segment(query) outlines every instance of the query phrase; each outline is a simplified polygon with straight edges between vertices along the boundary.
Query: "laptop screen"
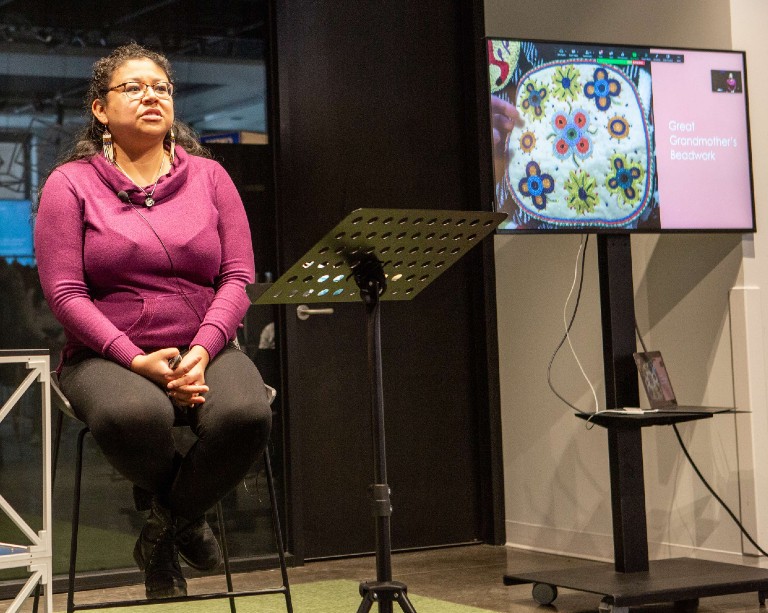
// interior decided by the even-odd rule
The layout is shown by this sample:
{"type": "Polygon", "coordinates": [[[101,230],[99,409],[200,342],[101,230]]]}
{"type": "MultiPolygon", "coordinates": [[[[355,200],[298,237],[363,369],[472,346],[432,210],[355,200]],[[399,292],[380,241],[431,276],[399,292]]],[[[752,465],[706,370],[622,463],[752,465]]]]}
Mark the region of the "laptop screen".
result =
{"type": "Polygon", "coordinates": [[[633,353],[634,357],[642,383],[646,392],[650,404],[653,409],[669,408],[677,405],[675,396],[661,353],[657,351],[633,353]]]}

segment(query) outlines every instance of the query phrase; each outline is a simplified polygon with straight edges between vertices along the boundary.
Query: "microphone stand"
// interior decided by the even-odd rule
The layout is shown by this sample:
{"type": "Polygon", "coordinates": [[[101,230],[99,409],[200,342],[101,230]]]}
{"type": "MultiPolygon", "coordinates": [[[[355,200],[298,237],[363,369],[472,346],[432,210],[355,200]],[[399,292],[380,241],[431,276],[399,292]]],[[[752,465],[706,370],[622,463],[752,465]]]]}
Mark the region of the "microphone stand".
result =
{"type": "Polygon", "coordinates": [[[386,464],[380,314],[380,300],[407,301],[413,298],[487,236],[507,217],[505,213],[422,209],[357,209],[349,214],[271,285],[252,284],[245,288],[253,304],[296,304],[350,302],[362,299],[365,305],[367,324],[369,386],[371,397],[375,484],[370,485],[371,507],[376,525],[376,580],[360,583],[360,595],[364,598],[356,613],[368,613],[377,602],[379,613],[392,613],[394,602],[406,613],[417,613],[407,596],[407,588],[404,583],[392,580],[390,520],[392,509],[386,464]]]}
{"type": "Polygon", "coordinates": [[[371,392],[372,425],[374,456],[374,473],[375,483],[370,486],[371,506],[376,526],[376,561],[377,577],[376,581],[361,582],[359,590],[363,599],[356,613],[368,613],[374,604],[378,601],[379,613],[392,613],[395,601],[405,613],[417,613],[407,596],[407,587],[403,582],[392,581],[390,519],[392,512],[390,496],[391,492],[387,479],[383,384],[381,347],[380,298],[386,288],[386,278],[382,264],[375,256],[369,256],[353,268],[353,276],[365,304],[367,324],[369,388],[371,392]]]}

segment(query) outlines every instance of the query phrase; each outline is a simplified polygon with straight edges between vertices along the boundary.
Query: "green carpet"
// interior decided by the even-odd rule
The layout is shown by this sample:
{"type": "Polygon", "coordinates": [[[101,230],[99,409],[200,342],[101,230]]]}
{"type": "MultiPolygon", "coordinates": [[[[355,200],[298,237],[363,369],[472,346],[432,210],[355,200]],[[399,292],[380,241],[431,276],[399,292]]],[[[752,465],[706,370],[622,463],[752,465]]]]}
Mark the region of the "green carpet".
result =
{"type": "MultiPolygon", "coordinates": [[[[135,566],[132,554],[137,535],[91,526],[81,523],[80,530],[78,554],[78,572],[92,571],[135,566]]],[[[53,542],[53,555],[54,574],[64,574],[68,573],[71,529],[69,521],[54,519],[52,528],[53,542]]],[[[9,519],[0,510],[0,542],[26,544],[28,540],[9,519]]],[[[27,569],[9,569],[0,571],[0,577],[2,581],[28,577],[27,569]]],[[[24,517],[34,529],[38,529],[34,521],[24,517]]]]}
{"type": "MultiPolygon", "coordinates": [[[[355,613],[361,603],[357,582],[346,580],[334,580],[292,585],[291,590],[294,613],[355,613]]],[[[148,613],[229,613],[229,601],[222,600],[157,604],[139,607],[126,607],[100,610],[107,613],[135,612],[148,613]]],[[[286,613],[284,595],[267,595],[242,598],[236,600],[238,613],[286,613]]],[[[409,599],[418,613],[492,613],[487,610],[469,606],[454,604],[409,593],[409,599]]],[[[393,608],[394,613],[402,613],[402,610],[396,603],[393,608]]],[[[378,613],[378,605],[374,605],[370,613],[378,613]]]]}

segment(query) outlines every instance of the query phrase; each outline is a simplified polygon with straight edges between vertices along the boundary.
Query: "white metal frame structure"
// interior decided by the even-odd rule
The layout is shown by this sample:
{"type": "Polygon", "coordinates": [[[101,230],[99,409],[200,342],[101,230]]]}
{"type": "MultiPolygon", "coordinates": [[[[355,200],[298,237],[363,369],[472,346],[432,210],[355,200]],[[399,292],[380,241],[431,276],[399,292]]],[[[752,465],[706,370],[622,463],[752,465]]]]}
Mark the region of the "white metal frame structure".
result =
{"type": "Polygon", "coordinates": [[[52,569],[52,492],[51,469],[51,415],[50,392],[50,360],[48,350],[0,350],[0,364],[26,364],[26,368],[31,371],[17,387],[0,409],[0,423],[6,417],[30,387],[38,382],[41,386],[42,437],[42,529],[36,533],[0,493],[0,510],[5,513],[29,540],[29,544],[20,545],[16,544],[0,543],[0,569],[17,568],[26,567],[31,574],[8,609],[6,613],[16,613],[38,584],[44,588],[44,612],[52,613],[53,574],[52,569]]]}

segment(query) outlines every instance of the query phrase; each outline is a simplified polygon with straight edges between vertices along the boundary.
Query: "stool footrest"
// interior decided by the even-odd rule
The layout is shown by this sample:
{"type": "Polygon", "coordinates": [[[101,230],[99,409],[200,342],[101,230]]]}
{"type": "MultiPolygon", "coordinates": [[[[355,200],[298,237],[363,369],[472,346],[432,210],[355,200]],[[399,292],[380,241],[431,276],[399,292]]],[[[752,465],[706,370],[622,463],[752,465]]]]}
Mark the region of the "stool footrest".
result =
{"type": "Polygon", "coordinates": [[[77,604],[73,607],[73,611],[82,610],[90,610],[137,606],[177,602],[183,602],[207,600],[264,595],[269,595],[286,594],[289,588],[283,587],[276,587],[274,588],[264,588],[256,590],[245,590],[224,592],[208,594],[190,595],[182,597],[163,599],[124,600],[118,601],[86,604],[77,604]]]}

